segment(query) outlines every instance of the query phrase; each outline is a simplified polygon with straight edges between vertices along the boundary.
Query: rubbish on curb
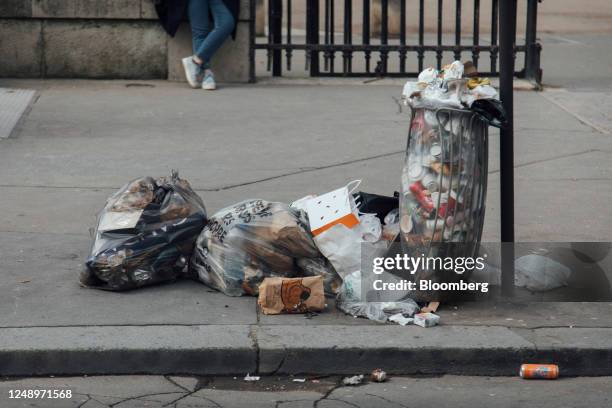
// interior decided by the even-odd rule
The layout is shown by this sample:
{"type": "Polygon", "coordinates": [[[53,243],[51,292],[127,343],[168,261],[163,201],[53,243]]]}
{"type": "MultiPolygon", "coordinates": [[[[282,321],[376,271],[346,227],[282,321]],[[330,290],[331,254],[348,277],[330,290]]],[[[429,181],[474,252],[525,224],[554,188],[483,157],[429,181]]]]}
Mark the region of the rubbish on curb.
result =
{"type": "Polygon", "coordinates": [[[552,364],[522,364],[520,368],[519,374],[521,378],[526,379],[557,379],[559,376],[559,369],[558,365],[552,364]]]}
{"type": "MultiPolygon", "coordinates": [[[[338,293],[336,301],[337,308],[350,315],[357,317],[363,317],[380,322],[386,322],[390,316],[395,315],[399,313],[406,316],[412,316],[420,309],[415,301],[407,297],[403,297],[404,293],[398,292],[399,300],[391,301],[367,301],[367,294],[362,294],[362,286],[362,279],[364,276],[361,271],[357,271],[346,277],[338,293]]],[[[366,274],[365,279],[373,278],[373,276],[386,282],[392,282],[399,279],[388,273],[384,272],[379,275],[366,274]]],[[[405,295],[410,294],[407,291],[405,295]]]]}
{"type": "Polygon", "coordinates": [[[429,301],[428,305],[420,309],[422,313],[428,312],[435,313],[437,310],[440,304],[440,302],[434,301],[430,302],[429,301]]]}
{"type": "Polygon", "coordinates": [[[348,386],[353,386],[361,384],[363,382],[364,376],[363,374],[359,375],[358,375],[350,377],[344,377],[342,381],[343,385],[348,386]]]}
{"type": "Polygon", "coordinates": [[[379,368],[373,370],[370,376],[370,380],[373,382],[382,383],[380,382],[385,382],[387,379],[387,373],[381,369],[379,368]]]}
{"type": "Polygon", "coordinates": [[[244,201],[221,210],[213,215],[198,237],[190,265],[191,274],[198,277],[205,284],[230,296],[258,295],[260,283],[267,277],[297,277],[314,274],[323,274],[328,291],[338,290],[340,278],[324,258],[315,244],[309,231],[309,225],[302,212],[291,208],[286,204],[255,199],[244,201]]]}
{"type": "Polygon", "coordinates": [[[377,242],[381,239],[382,233],[382,227],[381,220],[374,214],[363,214],[359,215],[361,234],[361,240],[364,242],[368,242],[373,243],[377,242]]]}
{"type": "Polygon", "coordinates": [[[393,197],[385,196],[361,191],[353,195],[358,208],[361,213],[374,213],[381,220],[385,220],[385,225],[387,222],[386,217],[391,212],[399,208],[399,192],[395,192],[393,197]]]}
{"type": "Polygon", "coordinates": [[[361,259],[362,230],[358,227],[360,222],[359,213],[351,192],[359,185],[360,181],[356,180],[343,187],[309,200],[305,204],[307,214],[314,242],[323,255],[328,259],[341,278],[360,269],[361,259]]]}
{"type": "Polygon", "coordinates": [[[520,257],[515,260],[515,286],[525,288],[532,291],[545,291],[550,290],[567,285],[572,271],[566,266],[550,258],[544,256],[547,252],[545,249],[536,253],[529,254],[520,257]]]}
{"type": "Polygon", "coordinates": [[[295,378],[291,381],[298,383],[305,383],[306,381],[306,379],[304,378],[295,378]]]}
{"type": "Polygon", "coordinates": [[[427,328],[432,327],[438,325],[440,318],[439,316],[435,314],[430,312],[424,313],[418,313],[414,315],[414,324],[422,327],[427,328]]]}
{"type": "Polygon", "coordinates": [[[249,374],[248,374],[244,377],[244,381],[251,382],[258,381],[260,380],[260,376],[252,376],[249,374]]]}
{"type": "Polygon", "coordinates": [[[414,319],[415,318],[408,317],[401,313],[398,313],[388,317],[388,321],[397,323],[402,326],[405,326],[413,323],[414,319]]]}
{"type": "Polygon", "coordinates": [[[325,299],[322,276],[313,276],[315,277],[292,278],[270,277],[264,279],[259,288],[258,304],[264,314],[298,313],[317,312],[325,309],[325,299]]]}
{"type": "Polygon", "coordinates": [[[159,178],[143,177],[129,182],[109,198],[98,217],[93,243],[79,280],[83,286],[118,291],[174,280],[187,271],[188,261],[192,253],[195,241],[206,222],[206,211],[202,200],[191,188],[188,182],[178,177],[178,172],[173,171],[170,178],[164,177],[159,178]]]}
{"type": "Polygon", "coordinates": [[[312,198],[305,203],[310,225],[311,232],[315,237],[333,226],[337,224],[341,224],[350,229],[359,224],[359,218],[355,202],[350,194],[352,189],[356,188],[360,183],[359,179],[350,183],[346,186],[322,195],[312,198]]]}

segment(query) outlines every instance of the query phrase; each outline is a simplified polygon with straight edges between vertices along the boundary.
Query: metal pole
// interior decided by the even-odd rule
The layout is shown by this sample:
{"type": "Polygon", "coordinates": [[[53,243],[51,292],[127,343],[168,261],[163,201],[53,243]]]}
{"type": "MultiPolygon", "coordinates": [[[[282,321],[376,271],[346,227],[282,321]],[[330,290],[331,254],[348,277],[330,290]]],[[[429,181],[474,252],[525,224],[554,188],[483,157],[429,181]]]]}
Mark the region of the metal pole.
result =
{"type": "Polygon", "coordinates": [[[516,0],[500,0],[499,17],[499,40],[500,48],[499,52],[500,72],[500,97],[507,114],[507,124],[500,130],[500,173],[501,233],[502,295],[511,297],[514,287],[514,168],[513,145],[513,97],[514,55],[514,41],[516,29],[516,11],[517,5],[516,0]]]}

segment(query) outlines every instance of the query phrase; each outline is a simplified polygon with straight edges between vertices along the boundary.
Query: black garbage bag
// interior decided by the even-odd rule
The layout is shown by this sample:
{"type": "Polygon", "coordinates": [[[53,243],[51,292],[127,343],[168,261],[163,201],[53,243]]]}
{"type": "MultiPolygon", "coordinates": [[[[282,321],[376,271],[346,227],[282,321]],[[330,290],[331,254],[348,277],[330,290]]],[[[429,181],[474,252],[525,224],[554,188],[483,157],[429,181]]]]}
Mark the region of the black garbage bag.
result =
{"type": "Polygon", "coordinates": [[[197,237],[207,222],[206,211],[202,200],[191,188],[187,181],[178,177],[178,173],[174,172],[170,178],[163,177],[156,179],[145,177],[133,180],[108,199],[104,209],[99,214],[93,243],[80,278],[82,286],[118,291],[126,290],[172,280],[187,272],[188,261],[192,253],[197,237]]]}
{"type": "Polygon", "coordinates": [[[360,213],[374,213],[382,221],[386,218],[387,214],[395,209],[399,208],[399,192],[394,192],[394,197],[385,196],[363,192],[358,192],[353,195],[354,197],[360,213]]]}
{"type": "Polygon", "coordinates": [[[319,251],[311,237],[309,225],[302,212],[296,210],[283,203],[254,199],[244,201],[223,209],[213,215],[197,240],[195,250],[190,262],[190,274],[208,286],[220,291],[229,296],[258,295],[260,283],[267,277],[295,277],[323,275],[327,294],[335,294],[341,283],[340,277],[319,251]]]}
{"type": "Polygon", "coordinates": [[[494,99],[480,99],[474,101],[471,106],[470,109],[478,114],[487,121],[490,125],[499,128],[506,126],[507,120],[506,113],[502,103],[498,100],[494,99]]]}

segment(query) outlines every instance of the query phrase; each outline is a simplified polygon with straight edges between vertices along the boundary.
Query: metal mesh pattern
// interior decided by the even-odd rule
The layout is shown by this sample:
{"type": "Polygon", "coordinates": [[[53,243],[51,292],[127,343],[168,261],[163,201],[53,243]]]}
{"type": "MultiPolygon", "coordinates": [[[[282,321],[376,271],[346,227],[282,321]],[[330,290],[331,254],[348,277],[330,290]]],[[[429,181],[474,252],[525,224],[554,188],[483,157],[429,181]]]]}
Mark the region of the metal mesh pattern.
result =
{"type": "Polygon", "coordinates": [[[444,108],[439,110],[413,109],[402,179],[402,193],[400,203],[400,222],[403,251],[411,256],[476,256],[483,226],[487,183],[488,145],[488,124],[472,111],[444,108]]]}

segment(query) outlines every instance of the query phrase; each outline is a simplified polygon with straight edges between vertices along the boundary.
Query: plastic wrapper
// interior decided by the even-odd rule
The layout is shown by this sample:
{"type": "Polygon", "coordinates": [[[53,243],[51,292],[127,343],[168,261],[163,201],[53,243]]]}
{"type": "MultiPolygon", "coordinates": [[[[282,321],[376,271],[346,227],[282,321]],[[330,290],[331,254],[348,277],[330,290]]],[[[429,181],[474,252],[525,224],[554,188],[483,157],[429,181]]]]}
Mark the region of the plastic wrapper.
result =
{"type": "Polygon", "coordinates": [[[179,178],[174,171],[170,178],[163,177],[156,179],[149,177],[139,178],[127,184],[107,200],[106,205],[99,215],[92,247],[81,276],[81,283],[85,286],[111,290],[124,290],[174,280],[185,272],[194,247],[195,240],[206,223],[206,212],[203,202],[191,188],[187,181],[179,178]]]}
{"type": "Polygon", "coordinates": [[[360,213],[374,213],[380,220],[384,220],[387,215],[388,214],[399,207],[399,193],[395,192],[394,196],[385,196],[363,192],[359,192],[353,195],[357,205],[358,209],[360,213]]]}
{"type": "MultiPolygon", "coordinates": [[[[408,297],[409,291],[402,292],[398,291],[397,295],[397,300],[389,301],[371,301],[368,298],[369,293],[363,293],[361,288],[368,287],[372,287],[369,280],[375,278],[370,274],[366,274],[358,271],[346,276],[337,297],[336,302],[337,308],[346,313],[355,317],[361,317],[380,322],[387,322],[389,317],[397,314],[401,314],[409,317],[414,315],[420,309],[415,301],[408,297]],[[362,283],[362,278],[367,281],[362,283]]],[[[380,275],[376,275],[375,279],[381,279],[386,282],[394,282],[394,277],[388,273],[384,273],[385,276],[380,275]]],[[[371,293],[376,295],[376,292],[371,293]]]]}
{"type": "Polygon", "coordinates": [[[522,256],[515,260],[515,285],[518,287],[524,287],[529,290],[534,291],[545,291],[555,289],[563,286],[567,286],[569,279],[572,273],[571,269],[553,259],[547,257],[548,251],[542,248],[541,250],[522,256]]]}
{"type": "Polygon", "coordinates": [[[207,285],[230,296],[257,295],[260,283],[267,277],[296,277],[313,275],[318,270],[327,284],[326,289],[332,292],[337,278],[335,272],[323,258],[310,235],[308,224],[303,212],[291,208],[285,204],[260,200],[247,200],[221,210],[212,216],[197,240],[195,251],[190,264],[191,274],[207,285]]]}

